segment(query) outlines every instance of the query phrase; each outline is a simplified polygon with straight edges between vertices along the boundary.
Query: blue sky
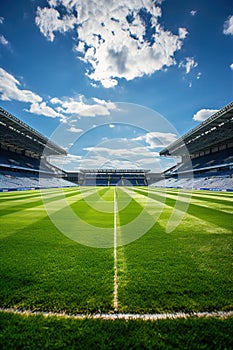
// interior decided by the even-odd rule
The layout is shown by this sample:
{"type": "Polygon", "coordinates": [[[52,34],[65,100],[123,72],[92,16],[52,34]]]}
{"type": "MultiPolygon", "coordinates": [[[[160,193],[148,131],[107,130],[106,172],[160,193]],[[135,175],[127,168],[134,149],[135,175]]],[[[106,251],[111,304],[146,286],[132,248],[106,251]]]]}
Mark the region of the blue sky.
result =
{"type": "Polygon", "coordinates": [[[0,2],[0,105],[14,115],[54,141],[66,148],[70,156],[62,162],[65,169],[73,170],[82,167],[138,167],[149,168],[155,171],[162,166],[158,155],[159,150],[221,108],[232,100],[233,46],[233,15],[232,2],[227,0],[206,1],[200,0],[120,0],[116,1],[102,0],[9,0],[0,2]]]}

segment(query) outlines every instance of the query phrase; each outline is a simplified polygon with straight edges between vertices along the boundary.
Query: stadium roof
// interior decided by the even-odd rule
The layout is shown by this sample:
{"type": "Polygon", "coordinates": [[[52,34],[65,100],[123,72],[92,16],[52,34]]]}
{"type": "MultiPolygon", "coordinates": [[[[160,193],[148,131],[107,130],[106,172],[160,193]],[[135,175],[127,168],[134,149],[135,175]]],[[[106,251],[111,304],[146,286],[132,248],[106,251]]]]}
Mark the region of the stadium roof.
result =
{"type": "Polygon", "coordinates": [[[162,150],[160,151],[160,155],[167,156],[180,156],[186,154],[188,149],[190,154],[196,153],[215,145],[218,145],[233,139],[233,101],[211,116],[206,120],[196,127],[188,132],[177,140],[172,143],[162,150]]]}
{"type": "Polygon", "coordinates": [[[47,156],[50,155],[65,155],[67,154],[65,150],[52,142],[34,129],[29,126],[21,121],[17,118],[6,111],[0,107],[0,144],[4,145],[11,148],[15,150],[24,151],[29,151],[33,155],[40,156],[43,154],[47,156]]]}

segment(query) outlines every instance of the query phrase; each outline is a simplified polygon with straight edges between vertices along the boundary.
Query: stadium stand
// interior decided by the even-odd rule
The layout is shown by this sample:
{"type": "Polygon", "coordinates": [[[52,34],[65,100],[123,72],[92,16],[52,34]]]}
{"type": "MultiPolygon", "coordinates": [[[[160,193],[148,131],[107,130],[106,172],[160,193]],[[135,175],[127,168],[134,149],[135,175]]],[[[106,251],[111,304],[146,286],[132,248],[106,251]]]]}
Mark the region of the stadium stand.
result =
{"type": "Polygon", "coordinates": [[[96,170],[84,169],[80,171],[79,178],[79,184],[85,186],[146,186],[148,185],[146,177],[146,173],[150,170],[135,169],[137,170],[129,169],[102,169],[96,170]]]}
{"type": "Polygon", "coordinates": [[[162,174],[161,178],[154,182],[152,186],[162,187],[189,188],[222,191],[233,191],[233,101],[196,127],[180,138],[160,151],[160,156],[173,157],[181,157],[182,161],[175,166],[167,170],[162,174]],[[189,156],[186,155],[188,150],[189,156]]]}
{"type": "Polygon", "coordinates": [[[0,171],[0,187],[2,191],[11,190],[18,190],[35,189],[46,188],[69,187],[74,186],[76,184],[70,183],[62,178],[58,178],[53,176],[43,176],[39,178],[38,174],[23,173],[18,171],[14,172],[6,171],[8,172],[4,172],[0,171]]]}
{"type": "Polygon", "coordinates": [[[78,186],[63,178],[67,175],[59,169],[55,167],[47,161],[46,157],[50,155],[66,155],[66,151],[46,138],[42,135],[6,111],[2,108],[0,108],[0,191],[6,191],[32,189],[46,188],[63,187],[78,186]]]}

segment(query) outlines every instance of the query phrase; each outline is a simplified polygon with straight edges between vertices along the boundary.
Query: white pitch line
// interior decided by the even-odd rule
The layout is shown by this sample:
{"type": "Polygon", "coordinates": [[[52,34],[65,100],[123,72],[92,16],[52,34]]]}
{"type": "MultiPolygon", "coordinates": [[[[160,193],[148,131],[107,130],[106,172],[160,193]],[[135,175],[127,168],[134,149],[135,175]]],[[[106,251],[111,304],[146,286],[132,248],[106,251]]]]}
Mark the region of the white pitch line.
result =
{"type": "Polygon", "coordinates": [[[114,299],[113,303],[114,307],[114,311],[117,311],[118,309],[118,285],[117,266],[117,206],[116,193],[116,189],[114,186],[114,299]]]}
{"type": "Polygon", "coordinates": [[[188,313],[180,312],[173,313],[153,314],[138,314],[128,313],[126,314],[122,313],[108,314],[104,313],[92,314],[68,314],[60,312],[54,312],[38,311],[26,310],[10,308],[0,308],[0,312],[7,313],[11,313],[19,315],[31,316],[36,315],[40,315],[46,317],[53,317],[73,319],[92,319],[115,320],[121,319],[126,320],[134,320],[153,321],[169,319],[173,320],[176,319],[199,318],[205,318],[216,317],[224,319],[229,317],[233,317],[233,311],[226,311],[204,312],[192,312],[188,313]]]}

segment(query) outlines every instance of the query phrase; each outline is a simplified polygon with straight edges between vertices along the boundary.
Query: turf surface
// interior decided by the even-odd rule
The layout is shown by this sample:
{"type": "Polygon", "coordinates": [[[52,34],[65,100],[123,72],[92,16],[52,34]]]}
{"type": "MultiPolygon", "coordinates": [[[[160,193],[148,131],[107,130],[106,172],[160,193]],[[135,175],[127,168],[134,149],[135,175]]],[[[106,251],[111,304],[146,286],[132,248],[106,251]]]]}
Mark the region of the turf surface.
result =
{"type": "Polygon", "coordinates": [[[232,326],[233,318],[223,319],[199,319],[193,318],[189,319],[167,320],[162,320],[154,322],[137,320],[133,321],[115,320],[117,321],[95,320],[86,319],[82,320],[68,319],[52,317],[45,318],[41,316],[21,316],[17,315],[0,313],[0,324],[2,324],[2,331],[0,335],[0,344],[2,350],[16,349],[28,350],[37,349],[61,350],[88,349],[121,350],[136,349],[141,350],[145,349],[178,350],[209,350],[232,349],[232,326]]]}
{"type": "MultiPolygon", "coordinates": [[[[117,204],[117,244],[122,245],[130,234],[128,227],[145,210],[145,216],[134,227],[135,240],[130,244],[118,246],[117,253],[118,312],[139,313],[152,313],[233,310],[232,271],[232,214],[233,194],[195,191],[189,203],[190,192],[186,191],[151,189],[149,195],[146,188],[118,188],[116,192],[117,204]],[[182,219],[173,232],[167,233],[166,226],[173,212],[177,197],[183,205],[177,207],[182,219]],[[146,233],[141,236],[140,231],[151,218],[155,218],[154,223],[146,233]],[[149,196],[149,206],[145,204],[149,196]]],[[[72,313],[113,313],[114,271],[114,248],[95,248],[79,244],[62,234],[51,221],[45,209],[43,201],[53,207],[57,216],[61,215],[65,209],[60,207],[56,213],[57,206],[64,196],[74,214],[94,228],[108,228],[113,239],[114,219],[114,188],[74,188],[63,190],[48,190],[43,192],[43,200],[39,191],[0,193],[0,218],[1,222],[0,245],[0,307],[72,313]]],[[[130,321],[127,327],[124,321],[110,322],[93,321],[45,320],[37,316],[33,322],[43,329],[54,323],[72,329],[78,325],[80,332],[87,332],[88,327],[103,327],[114,336],[131,326],[133,335],[137,328],[153,333],[155,325],[149,322],[142,326],[140,322],[130,321]]],[[[202,330],[202,324],[206,322],[210,325],[210,334],[206,333],[206,337],[210,339],[218,323],[224,328],[226,324],[226,338],[220,336],[219,345],[225,343],[227,348],[228,327],[232,319],[226,321],[216,320],[195,320],[190,321],[180,320],[167,320],[161,323],[161,338],[165,337],[164,332],[175,327],[197,327],[197,333],[202,330]]],[[[32,330],[28,324],[28,318],[22,318],[18,315],[2,315],[3,335],[7,332],[8,324],[26,326],[29,338],[32,330]]],[[[170,343],[155,337],[155,343],[150,343],[145,335],[146,348],[172,348],[170,343]]],[[[135,344],[143,348],[139,337],[135,344]]],[[[38,342],[38,349],[44,340],[41,338],[38,342]]],[[[104,348],[105,340],[103,333],[103,342],[100,348],[104,348]]],[[[70,348],[75,336],[71,336],[70,348]]],[[[187,340],[183,333],[183,341],[187,340]]]]}

